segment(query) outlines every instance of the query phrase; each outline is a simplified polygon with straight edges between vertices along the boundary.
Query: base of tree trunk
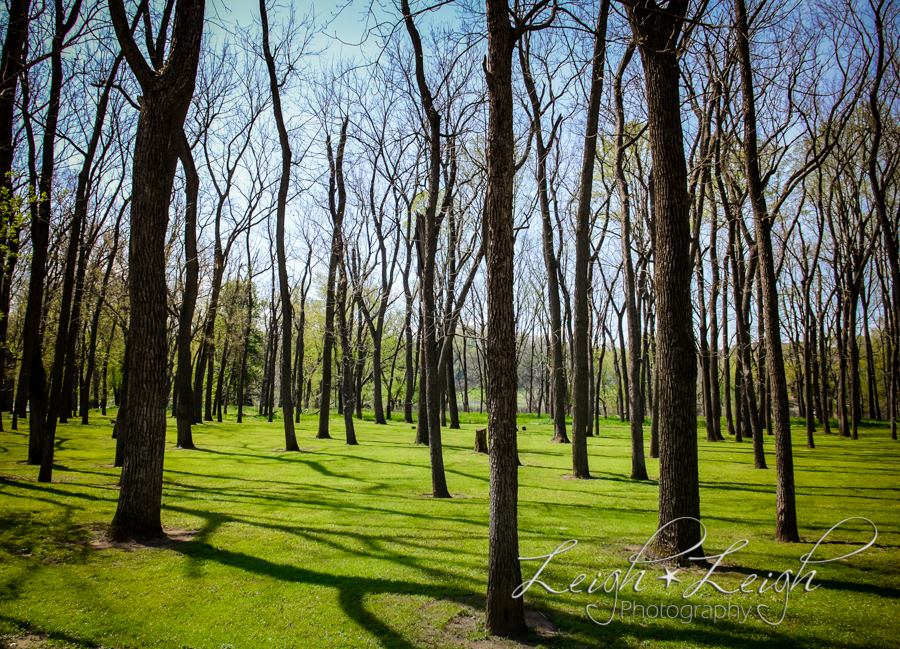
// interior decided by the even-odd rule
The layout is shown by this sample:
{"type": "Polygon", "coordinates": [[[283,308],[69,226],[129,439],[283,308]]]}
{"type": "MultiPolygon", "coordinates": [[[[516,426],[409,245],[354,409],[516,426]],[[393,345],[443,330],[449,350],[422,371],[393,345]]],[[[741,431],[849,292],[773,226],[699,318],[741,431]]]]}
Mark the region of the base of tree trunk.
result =
{"type": "Polygon", "coordinates": [[[131,541],[145,541],[162,538],[166,536],[161,526],[150,526],[121,522],[114,519],[107,531],[107,537],[111,540],[116,542],[131,541]]]}

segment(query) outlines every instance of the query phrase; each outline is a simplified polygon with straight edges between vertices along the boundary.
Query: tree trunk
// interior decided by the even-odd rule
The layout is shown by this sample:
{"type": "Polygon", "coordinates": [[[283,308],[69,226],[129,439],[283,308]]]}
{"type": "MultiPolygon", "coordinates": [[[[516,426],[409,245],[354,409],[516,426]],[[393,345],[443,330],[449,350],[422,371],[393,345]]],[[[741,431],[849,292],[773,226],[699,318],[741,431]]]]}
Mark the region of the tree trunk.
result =
{"type": "Polygon", "coordinates": [[[718,217],[714,191],[707,181],[711,212],[710,239],[710,256],[712,280],[711,292],[709,300],[710,334],[711,346],[709,352],[710,386],[711,390],[713,430],[716,440],[722,441],[724,439],[721,433],[721,420],[722,416],[719,359],[720,357],[719,346],[718,296],[721,285],[717,243],[718,225],[718,217]]]}
{"type": "MultiPolygon", "coordinates": [[[[614,97],[617,120],[615,165],[615,174],[622,214],[621,229],[621,250],[625,274],[625,314],[627,318],[628,340],[627,361],[628,391],[630,422],[632,464],[631,479],[647,480],[643,442],[643,427],[644,411],[640,386],[641,357],[639,316],[635,298],[636,294],[635,273],[632,257],[631,220],[629,187],[625,177],[624,167],[625,147],[625,122],[622,89],[622,76],[633,54],[635,46],[632,39],[624,54],[614,81],[614,97]]],[[[622,333],[620,317],[619,322],[620,338],[622,333]]]]}
{"type": "Polygon", "coordinates": [[[459,411],[457,398],[456,383],[453,362],[447,362],[446,369],[446,389],[450,419],[449,429],[460,429],[459,411]]]}
{"type": "Polygon", "coordinates": [[[412,410],[412,404],[414,396],[415,386],[415,375],[417,367],[415,360],[418,355],[414,355],[412,328],[411,324],[412,308],[412,296],[407,293],[407,303],[404,327],[404,333],[406,341],[405,352],[405,371],[404,416],[404,423],[413,423],[412,410]]]}
{"type": "Polygon", "coordinates": [[[325,326],[323,345],[323,360],[320,397],[320,406],[317,439],[330,439],[329,428],[330,404],[332,384],[332,358],[334,343],[335,290],[336,286],[338,267],[342,252],[342,226],[346,201],[346,196],[343,175],[343,163],[348,121],[346,117],[342,124],[336,156],[332,154],[330,134],[326,140],[329,157],[330,176],[329,181],[329,205],[333,226],[326,293],[325,326]]]}
{"type": "Polygon", "coordinates": [[[898,248],[896,217],[893,221],[887,213],[885,198],[885,186],[878,177],[879,169],[878,158],[883,129],[882,124],[879,92],[883,77],[890,62],[885,64],[885,39],[882,13],[883,3],[874,6],[877,43],[876,74],[869,92],[869,105],[873,126],[869,159],[867,163],[867,168],[875,211],[882,231],[881,239],[889,263],[891,282],[892,337],[890,342],[891,352],[890,364],[891,370],[891,384],[888,388],[890,392],[890,410],[889,414],[892,439],[897,440],[898,399],[900,399],[900,255],[898,248]]]}
{"type": "Polygon", "coordinates": [[[573,317],[572,433],[573,477],[581,479],[590,478],[586,435],[591,422],[587,419],[588,413],[587,403],[589,344],[588,268],[589,264],[591,228],[591,201],[596,153],[599,113],[602,96],[606,49],[606,36],[610,2],[602,0],[594,33],[594,43],[581,170],[579,180],[578,200],[575,218],[575,267],[573,317]]]}
{"type": "MultiPolygon", "coordinates": [[[[566,387],[565,364],[562,339],[563,335],[560,300],[559,275],[559,264],[554,251],[554,241],[547,182],[546,160],[548,153],[545,147],[541,118],[542,112],[537,90],[531,74],[527,51],[520,46],[520,59],[526,88],[532,108],[531,118],[534,126],[537,158],[536,167],[538,195],[542,226],[542,248],[547,277],[547,292],[550,323],[551,377],[552,375],[554,403],[553,410],[554,432],[551,443],[570,443],[566,430],[565,411],[566,387]]],[[[551,140],[555,138],[558,124],[554,126],[551,136],[551,140]]]]}
{"type": "Polygon", "coordinates": [[[160,516],[166,424],[166,274],[164,253],[169,203],[178,153],[171,138],[181,130],[193,92],[198,63],[204,18],[204,0],[178,0],[175,12],[169,57],[159,72],[152,72],[129,32],[122,0],[109,0],[110,12],[119,41],[143,91],[132,165],[133,172],[129,266],[130,316],[128,354],[128,385],[141,399],[130,397],[126,408],[125,434],[128,446],[123,465],[118,505],[109,533],[116,539],[155,535],[162,533],[160,516]]]}
{"type": "MultiPolygon", "coordinates": [[[[99,407],[100,400],[96,394],[97,390],[96,357],[96,350],[100,325],[100,318],[105,301],[111,273],[118,251],[121,222],[127,202],[119,212],[114,229],[112,246],[108,254],[109,256],[92,318],[90,337],[88,347],[87,364],[84,379],[86,385],[94,379],[95,387],[95,407],[99,407]]],[[[87,425],[89,421],[88,391],[86,389],[82,395],[81,409],[82,419],[82,425],[87,425]]],[[[106,370],[104,366],[104,375],[106,370]]]]}
{"type": "Polygon", "coordinates": [[[282,112],[279,81],[276,72],[274,60],[269,47],[268,22],[265,4],[265,0],[260,0],[263,42],[263,51],[269,75],[274,115],[278,131],[282,157],[282,165],[276,213],[276,250],[278,261],[278,272],[282,314],[281,392],[286,451],[299,451],[295,433],[293,416],[291,363],[292,359],[291,349],[293,336],[291,293],[288,281],[285,245],[285,224],[287,196],[289,188],[292,154],[282,112]]]}
{"type": "MultiPolygon", "coordinates": [[[[419,345],[417,366],[419,374],[419,386],[417,408],[417,418],[416,437],[415,444],[427,446],[430,440],[429,429],[429,424],[427,404],[427,386],[426,371],[424,355],[424,345],[421,343],[424,336],[424,330],[420,329],[418,333],[419,345]]],[[[420,310],[420,323],[422,322],[420,310]]]]}
{"type": "Polygon", "coordinates": [[[814,434],[816,429],[813,408],[814,400],[813,389],[814,377],[812,357],[815,353],[813,347],[813,337],[810,332],[814,326],[810,298],[810,288],[812,277],[803,277],[802,288],[804,304],[804,319],[803,323],[804,331],[803,351],[804,385],[804,391],[806,399],[806,417],[807,447],[811,449],[815,448],[814,434]]]}
{"type": "Polygon", "coordinates": [[[522,584],[519,556],[517,519],[518,495],[516,420],[517,380],[513,286],[514,281],[513,186],[515,171],[513,125],[512,54],[518,36],[510,25],[508,0],[486,0],[488,49],[484,67],[488,92],[487,176],[484,208],[484,232],[487,254],[487,312],[486,361],[491,390],[488,419],[490,476],[488,577],[485,622],[487,633],[501,636],[520,636],[526,632],[523,598],[512,597],[514,590],[522,584]]]}
{"type": "MultiPolygon", "coordinates": [[[[77,18],[81,2],[77,0],[68,20],[64,22],[62,3],[58,0],[54,5],[56,28],[52,36],[50,84],[42,147],[41,170],[37,193],[37,209],[32,211],[31,245],[32,254],[28,294],[22,336],[22,364],[20,372],[19,385],[28,387],[28,398],[31,403],[29,422],[29,464],[43,464],[45,455],[52,464],[52,448],[46,449],[45,432],[55,433],[55,417],[52,431],[45,430],[45,417],[48,399],[45,368],[43,363],[41,345],[45,282],[51,213],[51,197],[55,164],[55,145],[60,107],[60,97],[63,80],[62,59],[63,40],[77,18]]],[[[47,469],[42,466],[41,473],[46,474],[47,469]]]]}
{"type": "Polygon", "coordinates": [[[223,421],[222,414],[224,395],[225,369],[228,358],[229,348],[230,321],[226,327],[226,331],[223,348],[216,385],[215,402],[216,418],[219,423],[223,421]]]}
{"type": "Polygon", "coordinates": [[[179,155],[186,180],[185,247],[185,269],[184,289],[179,319],[178,342],[178,368],[175,382],[178,395],[176,407],[177,447],[191,449],[195,448],[191,428],[193,416],[193,393],[191,383],[191,331],[198,290],[199,268],[196,235],[196,223],[199,179],[192,155],[186,138],[182,132],[178,136],[179,155]]]}
{"type": "MultiPolygon", "coordinates": [[[[442,390],[436,343],[437,317],[435,299],[435,268],[437,261],[437,243],[441,217],[438,212],[441,173],[440,116],[433,103],[433,99],[426,81],[422,47],[418,31],[414,24],[407,0],[400,1],[406,27],[411,39],[415,55],[416,81],[422,106],[427,122],[428,172],[428,191],[425,213],[418,216],[418,234],[423,238],[420,245],[422,320],[423,335],[422,342],[426,384],[428,428],[433,497],[438,498],[449,498],[443,462],[440,421],[440,407],[442,390]]],[[[445,192],[444,199],[449,201],[449,192],[445,192]]]]}
{"type": "MultiPolygon", "coordinates": [[[[15,102],[17,84],[23,67],[30,14],[30,0],[10,0],[7,4],[6,35],[0,56],[0,200],[13,200],[12,168],[14,153],[15,102]]],[[[6,238],[0,276],[0,366],[4,371],[9,360],[7,346],[9,317],[13,278],[18,259],[20,223],[15,211],[9,210],[2,225],[6,238]]],[[[14,407],[13,429],[16,429],[16,415],[14,407]]],[[[27,111],[27,101],[23,101],[23,112],[27,111]]],[[[0,430],[2,430],[2,414],[0,414],[0,430]]],[[[29,464],[33,453],[29,448],[29,464]]]]}
{"type": "MultiPolygon", "coordinates": [[[[341,344],[341,359],[342,363],[341,380],[341,391],[346,438],[346,444],[351,445],[357,445],[353,417],[354,403],[356,399],[353,383],[353,358],[351,342],[351,326],[348,322],[347,278],[343,260],[341,260],[336,296],[336,306],[341,344]]],[[[343,243],[340,247],[343,251],[343,243]]]]}
{"type": "Polygon", "coordinates": [[[744,115],[744,147],[745,167],[749,197],[753,209],[759,270],[764,309],[767,373],[771,385],[776,455],[776,540],[784,542],[799,542],[796,513],[793,464],[787,390],[782,353],[777,288],[770,231],[771,227],[759,167],[757,144],[755,106],[750,55],[748,19],[744,0],[735,0],[737,39],[737,51],[741,75],[744,115]]]}
{"type": "Polygon", "coordinates": [[[249,228],[248,230],[248,270],[247,285],[248,283],[246,308],[247,310],[247,316],[242,335],[243,345],[242,343],[241,360],[238,383],[238,392],[237,397],[238,403],[237,422],[242,424],[243,418],[243,410],[245,399],[245,393],[247,378],[247,361],[249,346],[249,339],[252,320],[252,315],[254,306],[253,301],[252,262],[249,251],[249,228]]]}
{"type": "Polygon", "coordinates": [[[656,11],[655,3],[642,0],[625,8],[639,49],[645,74],[648,122],[653,171],[655,218],[655,284],[657,299],[657,359],[660,385],[656,395],[659,405],[660,468],[659,489],[659,529],[656,542],[657,550],[665,556],[673,556],[696,548],[693,555],[701,557],[699,482],[698,474],[696,397],[697,363],[694,341],[691,290],[692,261],[689,254],[691,232],[687,192],[687,176],[679,97],[679,68],[676,46],[687,0],[671,0],[664,13],[656,11]]]}

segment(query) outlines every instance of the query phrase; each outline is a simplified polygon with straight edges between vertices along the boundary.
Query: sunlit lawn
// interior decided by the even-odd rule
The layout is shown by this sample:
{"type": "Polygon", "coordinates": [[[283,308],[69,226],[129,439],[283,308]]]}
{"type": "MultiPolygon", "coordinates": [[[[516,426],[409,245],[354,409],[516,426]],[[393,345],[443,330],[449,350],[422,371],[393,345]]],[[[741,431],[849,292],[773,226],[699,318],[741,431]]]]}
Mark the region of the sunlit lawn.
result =
{"type": "MultiPolygon", "coordinates": [[[[58,427],[54,484],[36,483],[37,468],[24,465],[27,431],[0,433],[0,634],[10,646],[25,634],[53,646],[199,648],[474,646],[485,635],[481,624],[487,571],[488,457],[471,451],[478,422],[464,424],[461,431],[444,430],[444,454],[452,500],[431,500],[428,449],[412,445],[416,433],[409,424],[358,422],[359,447],[344,445],[342,420],[332,418],[333,440],[315,440],[315,418],[302,421],[297,432],[304,452],[285,454],[281,423],[256,418],[194,427],[198,452],[174,449],[174,420],[170,420],[162,520],[168,530],[197,530],[195,538],[169,548],[99,549],[92,545],[115,512],[118,470],[111,467],[114,450],[109,419],[92,412],[93,426],[71,423],[58,427]]],[[[713,578],[723,588],[734,589],[753,572],[763,577],[799,567],[799,559],[829,527],[848,517],[865,516],[878,526],[877,544],[857,557],[818,566],[814,592],[792,591],[783,623],[770,627],[754,612],[744,621],[702,619],[703,607],[717,604],[770,605],[767,616],[778,620],[785,595],[754,594],[723,596],[706,586],[690,599],[681,598],[685,586],[703,577],[699,569],[677,574],[682,581],[665,590],[660,566],[649,567],[640,595],[625,587],[619,598],[645,605],[700,606],[693,621],[616,616],[607,627],[592,623],[585,611],[606,622],[614,596],[603,592],[551,595],[534,586],[525,596],[527,607],[541,612],[559,628],[553,636],[532,636],[530,642],[551,647],[896,647],[900,607],[900,511],[898,489],[900,447],[882,426],[863,426],[858,441],[817,434],[817,450],[806,450],[804,429],[798,423],[794,436],[799,519],[804,545],[774,543],[775,461],[771,436],[764,439],[770,470],[754,470],[750,443],[707,443],[699,430],[702,515],[709,533],[703,550],[712,555],[745,538],[750,545],[723,561],[731,568],[713,578]]],[[[656,530],[657,483],[631,481],[628,426],[610,420],[589,443],[592,481],[570,480],[571,446],[550,444],[551,422],[522,418],[519,522],[521,556],[543,556],[570,538],[579,545],[554,559],[540,579],[560,591],[580,573],[591,575],[579,588],[585,590],[595,573],[627,568],[629,558],[656,530]]],[[[857,519],[817,549],[816,558],[843,555],[868,542],[872,528],[857,519]]],[[[526,579],[540,566],[533,561],[522,563],[526,579]]],[[[648,459],[648,472],[655,480],[659,462],[648,459]]]]}

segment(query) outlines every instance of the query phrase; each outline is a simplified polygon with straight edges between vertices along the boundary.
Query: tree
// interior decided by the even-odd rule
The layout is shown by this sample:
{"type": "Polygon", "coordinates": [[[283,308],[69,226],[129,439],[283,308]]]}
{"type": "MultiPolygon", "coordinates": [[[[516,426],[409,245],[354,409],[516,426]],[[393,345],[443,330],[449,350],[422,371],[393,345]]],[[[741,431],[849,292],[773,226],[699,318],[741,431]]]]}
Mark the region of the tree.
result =
{"type": "Polygon", "coordinates": [[[878,156],[883,136],[883,123],[879,101],[879,91],[889,64],[885,59],[885,49],[884,0],[879,0],[878,4],[870,0],[870,6],[875,14],[876,38],[876,60],[875,77],[869,93],[869,108],[873,125],[872,141],[869,158],[867,162],[867,171],[871,187],[875,211],[882,231],[882,239],[890,271],[891,301],[890,305],[893,315],[894,336],[891,342],[891,382],[888,388],[890,396],[888,402],[890,406],[889,415],[892,439],[897,440],[898,400],[900,396],[900,319],[900,253],[898,253],[898,235],[896,214],[892,225],[885,200],[885,182],[879,177],[878,156]]]}
{"type": "MultiPolygon", "coordinates": [[[[41,156],[41,168],[37,200],[37,209],[32,210],[32,259],[22,345],[22,365],[18,384],[27,386],[28,401],[31,405],[29,421],[29,464],[45,464],[44,458],[52,464],[52,451],[44,451],[46,440],[45,418],[48,401],[46,374],[41,354],[40,322],[44,305],[45,279],[50,232],[51,200],[55,168],[55,147],[60,109],[60,99],[63,82],[63,64],[62,55],[65,38],[79,19],[81,0],[76,0],[67,16],[61,0],[54,0],[54,27],[50,54],[51,64],[51,77],[41,156]]],[[[49,481],[47,469],[43,470],[45,481],[49,481]]]]}
{"type": "MultiPolygon", "coordinates": [[[[6,251],[2,258],[2,273],[0,277],[0,368],[5,376],[8,357],[8,331],[13,273],[18,260],[18,246],[21,217],[18,209],[14,209],[13,180],[12,174],[14,153],[14,114],[16,90],[22,68],[29,22],[30,0],[10,0],[7,6],[7,27],[0,58],[0,207],[2,211],[2,221],[0,225],[5,236],[6,251]]],[[[36,459],[29,450],[29,463],[36,459]]],[[[2,430],[2,415],[0,415],[0,430],[2,430]]]]}
{"type": "MultiPolygon", "coordinates": [[[[80,308],[81,296],[76,293],[83,292],[84,266],[84,253],[79,251],[87,214],[87,206],[91,172],[106,115],[111,89],[117,75],[122,58],[120,53],[115,59],[105,84],[97,107],[91,136],[85,154],[77,185],[73,218],[70,224],[70,234],[66,256],[59,320],[48,392],[47,417],[39,478],[41,482],[51,482],[57,420],[68,408],[63,408],[71,393],[64,388],[71,383],[75,362],[74,356],[75,340],[79,331],[80,308]],[[76,294],[73,305],[73,291],[76,294]]],[[[71,14],[77,16],[78,3],[71,14]]]]}
{"type": "MultiPolygon", "coordinates": [[[[542,125],[542,116],[546,109],[542,106],[532,74],[529,60],[531,56],[530,39],[526,36],[520,44],[519,50],[524,82],[531,107],[531,119],[536,145],[536,177],[542,229],[542,246],[547,278],[547,291],[550,325],[551,367],[553,402],[554,435],[551,442],[570,443],[566,430],[567,391],[562,338],[563,334],[560,302],[559,263],[554,251],[554,237],[548,189],[547,158],[557,139],[557,132],[561,123],[559,117],[553,124],[546,143],[542,125]]],[[[552,103],[555,99],[551,85],[550,94],[552,103]]]]}
{"type": "Polygon", "coordinates": [[[420,396],[423,387],[427,401],[427,422],[432,478],[432,490],[434,498],[450,498],[444,470],[439,416],[442,378],[439,369],[439,361],[436,338],[437,312],[435,301],[435,271],[438,237],[442,219],[449,207],[455,173],[445,189],[442,205],[438,208],[441,173],[441,117],[434,104],[433,96],[426,80],[422,45],[418,30],[415,25],[407,0],[401,0],[401,8],[406,28],[413,45],[415,61],[415,78],[427,125],[427,136],[428,192],[424,215],[419,213],[417,227],[421,240],[419,248],[421,271],[421,279],[419,287],[422,304],[422,346],[426,381],[420,387],[420,396]]]}
{"type": "Polygon", "coordinates": [[[550,26],[556,14],[556,4],[545,22],[537,24],[532,21],[549,6],[549,0],[540,0],[524,15],[511,11],[507,0],[487,0],[488,50],[484,68],[488,91],[487,182],[484,206],[484,234],[486,254],[488,317],[486,345],[487,371],[491,392],[488,422],[489,432],[490,492],[488,578],[485,626],[492,635],[517,636],[526,632],[523,601],[513,596],[513,591],[522,584],[518,553],[517,505],[518,501],[518,460],[516,426],[518,379],[515,341],[513,184],[517,167],[515,158],[513,124],[512,59],[515,44],[525,33],[550,26]]]}
{"type": "Polygon", "coordinates": [[[182,130],[178,139],[179,155],[186,183],[184,251],[185,257],[185,272],[183,296],[179,317],[179,325],[177,349],[178,359],[178,368],[175,381],[178,396],[175,415],[177,423],[177,445],[182,448],[195,449],[191,429],[193,414],[193,391],[191,385],[191,335],[198,290],[199,266],[196,229],[197,223],[197,206],[199,190],[199,179],[189,144],[182,130]]]}
{"type": "Polygon", "coordinates": [[[692,323],[690,236],[686,167],[679,97],[679,67],[677,46],[688,4],[687,0],[672,0],[662,9],[652,0],[626,2],[626,13],[640,53],[645,77],[648,127],[653,165],[653,187],[655,214],[655,279],[657,302],[657,354],[660,463],[659,494],[659,533],[656,538],[657,550],[666,557],[680,554],[700,544],[700,508],[697,445],[696,393],[697,364],[692,323]]]}
{"type": "Polygon", "coordinates": [[[291,363],[292,356],[291,352],[293,331],[292,324],[293,308],[291,302],[291,291],[288,280],[285,246],[285,215],[291,168],[292,153],[281,106],[280,83],[276,72],[275,63],[269,43],[269,28],[265,0],[260,0],[260,10],[262,25],[263,52],[269,76],[273,110],[278,131],[282,157],[282,165],[277,204],[276,241],[276,251],[278,262],[278,275],[282,312],[282,344],[281,375],[282,403],[286,451],[299,451],[294,428],[293,409],[291,363]]]}
{"type": "Polygon", "coordinates": [[[346,190],[344,180],[344,156],[349,118],[343,117],[337,150],[333,151],[330,133],[325,139],[329,165],[329,211],[332,222],[332,232],[326,289],[325,320],[325,328],[323,346],[323,364],[322,368],[320,406],[317,439],[330,439],[329,426],[332,373],[332,356],[335,338],[334,329],[336,281],[342,254],[343,221],[346,209],[346,190]]]}
{"type": "Polygon", "coordinates": [[[614,93],[617,119],[615,165],[616,179],[621,205],[621,239],[625,287],[625,309],[628,333],[627,372],[629,392],[627,396],[629,402],[630,424],[632,448],[632,479],[648,480],[644,458],[643,435],[644,410],[640,386],[641,357],[640,346],[640,324],[636,298],[635,268],[632,259],[632,231],[629,189],[624,171],[625,141],[625,125],[621,81],[623,73],[633,55],[635,46],[632,40],[626,49],[616,75],[614,93]]]}
{"type": "MultiPolygon", "coordinates": [[[[134,40],[126,15],[123,0],[109,0],[110,13],[119,43],[143,93],[134,150],[129,261],[129,293],[131,309],[126,364],[132,393],[121,432],[128,449],[124,459],[117,510],[109,530],[110,536],[118,539],[162,534],[160,514],[165,440],[166,388],[166,292],[164,248],[170,198],[178,155],[176,138],[182,127],[194,89],[202,37],[205,0],[176,0],[169,53],[159,70],[154,70],[145,59],[134,40]]],[[[161,59],[166,41],[168,18],[175,0],[170,0],[155,43],[161,59]]],[[[147,41],[153,42],[152,35],[147,33],[147,41]]]]}
{"type": "Polygon", "coordinates": [[[586,436],[590,430],[588,385],[589,379],[589,328],[588,281],[591,229],[591,207],[592,185],[597,146],[598,123],[603,85],[603,72],[605,64],[607,24],[610,4],[609,0],[602,0],[594,32],[594,42],[581,171],[579,181],[578,200],[575,218],[575,275],[572,307],[574,315],[572,354],[573,358],[572,388],[572,433],[573,477],[583,479],[590,479],[586,436]]]}
{"type": "Polygon", "coordinates": [[[771,237],[771,221],[768,213],[762,180],[760,175],[755,103],[750,55],[748,17],[744,0],[734,0],[737,37],[737,56],[740,70],[743,101],[744,135],[743,145],[748,193],[754,216],[760,283],[763,296],[767,371],[772,391],[773,416],[775,433],[777,487],[776,492],[776,540],[784,542],[800,542],[797,526],[789,407],[782,349],[776,276],[771,237]]]}

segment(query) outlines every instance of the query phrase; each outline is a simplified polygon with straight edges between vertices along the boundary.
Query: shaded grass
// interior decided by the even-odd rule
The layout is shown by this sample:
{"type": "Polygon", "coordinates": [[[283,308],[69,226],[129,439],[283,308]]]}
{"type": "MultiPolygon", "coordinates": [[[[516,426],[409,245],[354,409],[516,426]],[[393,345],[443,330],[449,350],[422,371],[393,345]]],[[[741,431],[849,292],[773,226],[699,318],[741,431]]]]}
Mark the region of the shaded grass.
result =
{"type": "MultiPolygon", "coordinates": [[[[443,430],[450,500],[431,500],[428,448],[414,446],[411,424],[357,422],[358,448],[344,445],[341,419],[332,418],[333,440],[315,440],[316,417],[305,416],[296,430],[305,453],[284,453],[281,425],[258,418],[195,426],[196,451],[176,450],[174,420],[170,420],[162,514],[165,527],[198,530],[194,539],[170,549],[96,550],[89,543],[111,519],[116,503],[118,470],[109,467],[115,450],[107,417],[88,427],[72,423],[58,427],[54,484],[35,483],[37,468],[21,465],[27,450],[26,431],[0,433],[0,635],[39,631],[61,646],[170,647],[386,647],[453,646],[440,629],[455,615],[483,607],[487,565],[488,460],[470,450],[481,418],[475,412],[460,431],[443,430]]],[[[851,516],[866,516],[879,526],[877,546],[860,555],[818,567],[815,592],[793,592],[784,623],[770,628],[754,615],[747,622],[616,617],[607,627],[592,624],[583,607],[595,603],[594,617],[608,617],[613,598],[604,592],[553,595],[532,588],[525,603],[545,613],[561,630],[552,640],[537,640],[552,647],[895,647],[900,577],[900,518],[898,514],[898,447],[880,427],[862,428],[860,441],[819,434],[816,450],[807,450],[802,419],[794,429],[798,511],[803,545],[774,543],[774,470],[754,470],[751,444],[708,443],[699,435],[702,514],[708,530],[706,553],[720,552],[741,538],[750,545],[724,561],[731,569],[714,577],[723,588],[734,589],[750,574],[797,570],[798,560],[829,527],[851,516]]],[[[593,481],[571,481],[571,446],[549,444],[552,429],[549,420],[522,416],[520,435],[520,555],[544,556],[569,538],[579,545],[552,561],[541,580],[562,591],[576,575],[626,569],[628,558],[656,530],[657,483],[631,481],[627,422],[603,421],[601,437],[588,439],[593,481]]],[[[639,595],[627,588],[620,597],[644,604],[684,605],[681,587],[702,577],[700,570],[679,573],[683,583],[664,591],[660,568],[649,568],[639,595]]],[[[839,556],[868,541],[867,525],[854,520],[832,536],[816,555],[839,556]]],[[[705,586],[689,604],[768,604],[777,617],[781,610],[776,593],[724,596],[705,586]]],[[[536,571],[537,562],[522,562],[526,579],[536,571]]],[[[765,437],[770,466],[774,466],[772,437],[765,437]]],[[[649,474],[658,475],[658,461],[647,459],[649,474]]]]}

